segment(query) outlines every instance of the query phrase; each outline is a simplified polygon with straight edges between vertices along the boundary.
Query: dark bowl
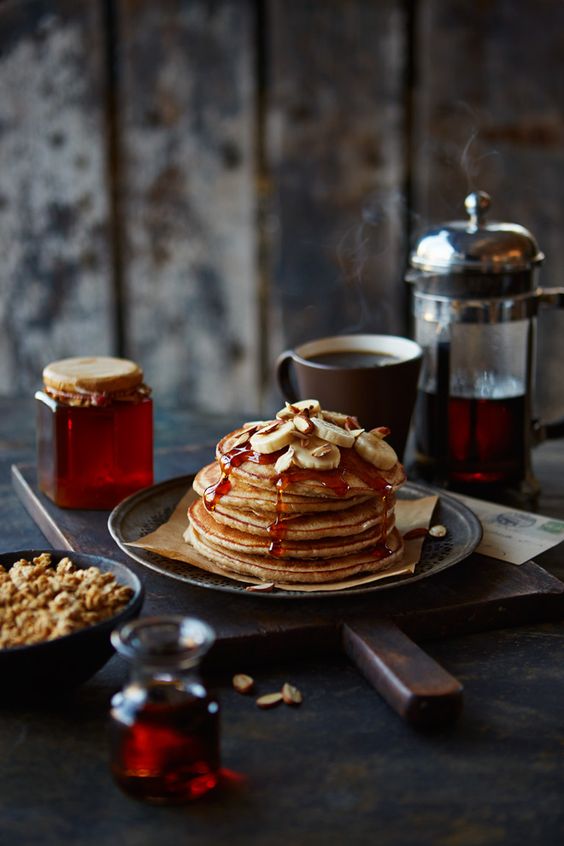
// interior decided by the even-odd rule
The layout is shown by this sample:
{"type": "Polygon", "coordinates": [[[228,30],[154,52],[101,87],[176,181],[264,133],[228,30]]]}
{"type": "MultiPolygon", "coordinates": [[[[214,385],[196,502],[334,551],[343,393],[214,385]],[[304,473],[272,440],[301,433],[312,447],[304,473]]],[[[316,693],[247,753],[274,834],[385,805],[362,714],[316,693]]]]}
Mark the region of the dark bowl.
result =
{"type": "Polygon", "coordinates": [[[54,567],[63,557],[69,557],[77,568],[85,569],[93,565],[105,572],[113,573],[118,583],[132,588],[134,593],[127,605],[117,614],[65,636],[31,645],[0,649],[0,701],[25,698],[32,694],[34,700],[44,700],[63,694],[80,685],[92,676],[107,662],[114,652],[110,639],[111,632],[116,626],[139,615],[144,599],[144,588],[138,577],[124,564],[97,555],[59,550],[19,550],[0,554],[0,564],[7,569],[14,563],[22,558],[30,560],[44,552],[50,552],[54,567]]]}

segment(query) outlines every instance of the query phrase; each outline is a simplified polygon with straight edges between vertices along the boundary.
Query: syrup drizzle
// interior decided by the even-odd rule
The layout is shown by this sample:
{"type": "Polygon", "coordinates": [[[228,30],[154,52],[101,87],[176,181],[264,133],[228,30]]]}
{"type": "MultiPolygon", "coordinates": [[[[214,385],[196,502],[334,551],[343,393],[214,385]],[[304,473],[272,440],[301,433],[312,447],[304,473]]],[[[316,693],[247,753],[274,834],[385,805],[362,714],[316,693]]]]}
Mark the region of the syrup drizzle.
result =
{"type": "Polygon", "coordinates": [[[218,481],[205,489],[203,499],[207,511],[213,511],[218,501],[232,489],[230,478],[232,470],[247,461],[258,464],[274,464],[282,452],[281,450],[268,454],[259,453],[252,448],[248,441],[221,455],[218,460],[221,470],[221,475],[218,481]]]}
{"type": "MultiPolygon", "coordinates": [[[[376,560],[381,560],[394,552],[387,544],[389,508],[393,500],[393,486],[382,477],[377,469],[363,461],[353,449],[341,448],[341,461],[336,469],[323,471],[294,467],[277,475],[274,479],[277,493],[275,519],[268,527],[267,531],[271,538],[268,549],[269,554],[274,557],[284,557],[284,540],[286,536],[285,515],[288,511],[284,502],[284,494],[295,482],[314,481],[329,489],[338,497],[345,497],[351,487],[346,478],[347,472],[354,475],[381,497],[383,508],[383,518],[380,538],[370,552],[376,560]]],[[[248,441],[222,454],[218,459],[221,470],[221,476],[217,482],[207,487],[202,498],[207,511],[213,511],[220,499],[231,490],[232,484],[230,478],[233,469],[248,461],[258,464],[269,465],[274,464],[283,452],[282,450],[267,454],[260,453],[253,449],[248,441]]]]}

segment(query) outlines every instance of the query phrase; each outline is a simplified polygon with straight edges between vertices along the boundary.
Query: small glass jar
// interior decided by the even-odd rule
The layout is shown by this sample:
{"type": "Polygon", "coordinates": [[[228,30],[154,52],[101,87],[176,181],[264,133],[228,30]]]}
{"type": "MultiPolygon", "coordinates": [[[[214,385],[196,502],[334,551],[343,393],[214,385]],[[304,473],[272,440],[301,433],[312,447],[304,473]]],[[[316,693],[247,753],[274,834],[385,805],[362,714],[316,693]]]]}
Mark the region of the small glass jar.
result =
{"type": "Polygon", "coordinates": [[[142,618],[124,625],[112,633],[112,644],[131,664],[130,678],[123,690],[112,698],[110,733],[112,773],[118,785],[126,792],[138,798],[157,803],[181,803],[196,799],[212,790],[218,783],[220,764],[219,739],[219,705],[217,699],[208,692],[198,672],[199,663],[214,641],[214,632],[206,623],[194,618],[175,616],[142,618]]]}
{"type": "Polygon", "coordinates": [[[62,508],[109,509],[136,490],[152,485],[153,479],[153,410],[150,390],[143,382],[143,371],[132,361],[109,357],[67,358],[51,363],[43,371],[44,390],[36,392],[37,410],[37,464],[39,489],[62,508]]]}

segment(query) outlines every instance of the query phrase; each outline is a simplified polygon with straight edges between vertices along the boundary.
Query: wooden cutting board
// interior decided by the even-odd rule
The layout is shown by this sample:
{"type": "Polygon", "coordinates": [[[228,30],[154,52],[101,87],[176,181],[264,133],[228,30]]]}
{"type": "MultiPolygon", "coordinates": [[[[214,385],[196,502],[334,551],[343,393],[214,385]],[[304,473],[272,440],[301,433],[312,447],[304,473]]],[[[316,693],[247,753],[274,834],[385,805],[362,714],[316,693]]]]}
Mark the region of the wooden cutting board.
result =
{"type": "MultiPolygon", "coordinates": [[[[322,599],[282,600],[264,595],[228,594],[183,583],[155,573],[128,558],[117,546],[107,530],[108,512],[61,510],[37,490],[35,467],[16,464],[12,469],[13,486],[25,507],[54,548],[102,553],[129,564],[144,580],[147,598],[145,614],[190,613],[206,619],[215,629],[218,637],[211,658],[222,666],[230,666],[244,654],[245,666],[261,661],[300,660],[303,656],[342,649],[393,708],[404,718],[418,727],[442,724],[454,719],[462,709],[462,685],[413,642],[560,618],[564,615],[564,584],[531,561],[519,567],[475,554],[446,571],[412,584],[362,596],[330,595],[322,599]]],[[[211,459],[211,448],[168,451],[157,456],[157,480],[194,472],[211,459]]]]}

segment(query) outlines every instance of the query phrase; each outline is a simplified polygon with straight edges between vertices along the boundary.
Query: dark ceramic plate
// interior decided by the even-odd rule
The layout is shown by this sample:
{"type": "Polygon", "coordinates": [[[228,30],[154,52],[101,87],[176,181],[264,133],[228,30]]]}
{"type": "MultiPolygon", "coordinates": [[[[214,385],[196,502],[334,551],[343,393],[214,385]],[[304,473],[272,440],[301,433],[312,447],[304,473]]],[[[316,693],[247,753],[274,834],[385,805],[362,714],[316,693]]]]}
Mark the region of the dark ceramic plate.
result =
{"type": "MultiPolygon", "coordinates": [[[[108,524],[110,532],[118,544],[132,559],[164,575],[202,587],[264,598],[323,598],[336,597],[334,592],[277,590],[267,593],[248,593],[245,584],[148,551],[127,545],[156,529],[167,520],[182,497],[191,486],[194,477],[190,475],[176,478],[137,492],[118,505],[111,513],[108,524]]],[[[338,591],[339,596],[364,594],[412,583],[437,573],[463,560],[472,553],[481,540],[482,528],[478,519],[466,506],[436,490],[407,482],[398,493],[398,498],[417,499],[424,496],[440,494],[433,521],[447,527],[447,537],[440,539],[428,539],[424,542],[421,559],[414,575],[393,576],[376,582],[338,591]]]]}
{"type": "Polygon", "coordinates": [[[62,550],[38,550],[19,550],[0,554],[0,564],[7,569],[15,562],[22,558],[30,560],[46,551],[50,552],[54,566],[63,558],[69,556],[77,568],[98,567],[101,571],[113,573],[117,582],[133,589],[133,595],[128,604],[121,612],[98,623],[62,637],[32,645],[0,649],[0,671],[3,681],[0,691],[0,700],[32,695],[41,700],[78,686],[97,672],[108,660],[114,651],[110,641],[110,634],[115,627],[139,614],[144,598],[144,591],[141,581],[126,565],[100,556],[62,550]]]}

